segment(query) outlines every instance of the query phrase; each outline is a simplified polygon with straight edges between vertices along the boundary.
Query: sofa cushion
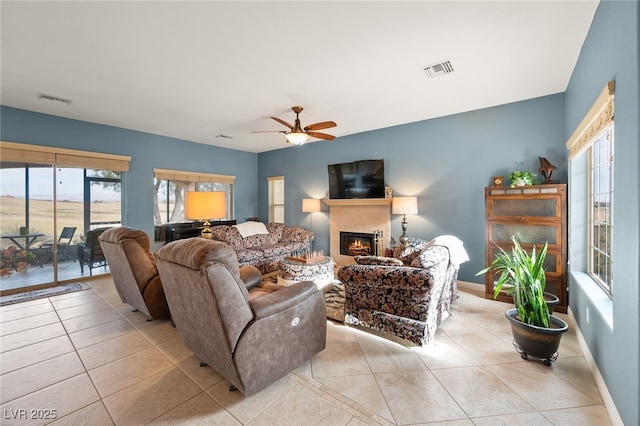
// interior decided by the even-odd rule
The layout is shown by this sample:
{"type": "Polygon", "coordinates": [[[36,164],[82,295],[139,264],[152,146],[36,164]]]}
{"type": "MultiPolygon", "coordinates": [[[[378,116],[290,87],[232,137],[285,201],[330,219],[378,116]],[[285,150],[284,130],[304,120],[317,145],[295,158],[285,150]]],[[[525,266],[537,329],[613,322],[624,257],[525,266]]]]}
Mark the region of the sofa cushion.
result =
{"type": "Polygon", "coordinates": [[[308,250],[309,246],[307,242],[303,241],[291,241],[287,242],[281,242],[276,245],[278,246],[285,247],[288,251],[287,255],[288,254],[292,253],[294,254],[303,252],[307,250],[308,250]]]}
{"type": "Polygon", "coordinates": [[[267,249],[278,242],[278,240],[275,235],[271,233],[265,234],[257,234],[243,238],[243,243],[245,248],[256,248],[267,249]]]}
{"type": "Polygon", "coordinates": [[[300,241],[309,242],[312,234],[311,232],[299,226],[292,226],[290,227],[285,227],[282,236],[281,241],[300,241]]]}
{"type": "Polygon", "coordinates": [[[266,257],[281,257],[290,255],[294,254],[291,252],[297,249],[297,243],[289,242],[280,242],[282,243],[277,243],[265,248],[263,250],[266,257]]]}
{"type": "Polygon", "coordinates": [[[265,258],[265,254],[263,250],[257,249],[251,249],[247,248],[245,249],[240,249],[236,250],[236,254],[238,258],[238,261],[242,264],[252,264],[259,261],[263,260],[265,258]]]}

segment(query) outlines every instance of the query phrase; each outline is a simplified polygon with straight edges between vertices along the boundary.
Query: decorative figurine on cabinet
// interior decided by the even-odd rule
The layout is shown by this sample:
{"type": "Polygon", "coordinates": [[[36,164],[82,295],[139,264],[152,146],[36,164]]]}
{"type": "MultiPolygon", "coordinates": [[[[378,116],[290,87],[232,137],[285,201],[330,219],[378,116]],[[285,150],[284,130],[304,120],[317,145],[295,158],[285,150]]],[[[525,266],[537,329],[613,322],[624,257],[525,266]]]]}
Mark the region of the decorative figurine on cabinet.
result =
{"type": "Polygon", "coordinates": [[[558,168],[550,163],[547,159],[543,157],[539,157],[540,165],[539,171],[545,178],[543,184],[557,183],[557,181],[552,181],[551,178],[552,172],[558,168]]]}

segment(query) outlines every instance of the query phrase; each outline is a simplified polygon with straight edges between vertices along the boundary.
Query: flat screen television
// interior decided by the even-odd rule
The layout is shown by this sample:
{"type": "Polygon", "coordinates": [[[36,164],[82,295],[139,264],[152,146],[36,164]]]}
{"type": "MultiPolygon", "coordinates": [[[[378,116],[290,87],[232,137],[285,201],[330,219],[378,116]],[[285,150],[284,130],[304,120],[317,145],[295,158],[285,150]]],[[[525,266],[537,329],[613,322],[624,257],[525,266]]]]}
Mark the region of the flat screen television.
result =
{"type": "Polygon", "coordinates": [[[385,197],[384,167],[384,163],[382,159],[376,160],[363,160],[347,163],[328,165],[329,183],[329,199],[350,199],[381,198],[385,197]]]}

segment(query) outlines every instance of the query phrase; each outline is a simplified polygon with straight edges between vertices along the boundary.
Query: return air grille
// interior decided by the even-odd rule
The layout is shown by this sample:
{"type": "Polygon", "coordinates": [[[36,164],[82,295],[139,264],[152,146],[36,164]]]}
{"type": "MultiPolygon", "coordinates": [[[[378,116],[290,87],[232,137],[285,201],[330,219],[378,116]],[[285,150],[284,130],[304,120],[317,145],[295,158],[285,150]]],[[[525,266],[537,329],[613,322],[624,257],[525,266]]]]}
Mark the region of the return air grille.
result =
{"type": "Polygon", "coordinates": [[[433,78],[443,76],[450,73],[454,71],[453,67],[450,61],[449,60],[437,63],[429,65],[423,68],[423,70],[428,78],[433,78]]]}
{"type": "Polygon", "coordinates": [[[53,102],[62,103],[68,105],[72,102],[72,100],[59,97],[51,95],[40,93],[38,97],[39,99],[53,102]]]}

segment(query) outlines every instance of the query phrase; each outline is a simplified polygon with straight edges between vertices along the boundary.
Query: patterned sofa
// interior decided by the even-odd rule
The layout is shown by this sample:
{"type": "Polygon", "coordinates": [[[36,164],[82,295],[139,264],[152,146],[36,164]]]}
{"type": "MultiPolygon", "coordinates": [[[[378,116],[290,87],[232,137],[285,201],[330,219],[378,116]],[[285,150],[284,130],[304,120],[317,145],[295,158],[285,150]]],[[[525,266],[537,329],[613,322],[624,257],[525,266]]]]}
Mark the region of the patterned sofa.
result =
{"type": "Polygon", "coordinates": [[[298,226],[286,226],[280,223],[265,223],[264,227],[268,233],[259,233],[249,236],[242,237],[238,227],[242,228],[246,224],[251,224],[251,222],[234,226],[228,226],[222,225],[211,228],[213,233],[213,239],[225,242],[233,248],[237,255],[240,266],[249,265],[256,266],[264,275],[280,269],[280,262],[287,256],[310,249],[314,236],[312,232],[298,226]]]}
{"type": "Polygon", "coordinates": [[[345,285],[345,324],[365,326],[386,334],[392,335],[419,345],[426,345],[434,336],[438,325],[449,316],[451,303],[458,298],[457,277],[460,263],[451,261],[450,248],[435,244],[434,240],[428,241],[409,237],[406,242],[395,248],[393,257],[363,256],[355,256],[356,265],[345,265],[338,271],[338,277],[345,285]]]}

